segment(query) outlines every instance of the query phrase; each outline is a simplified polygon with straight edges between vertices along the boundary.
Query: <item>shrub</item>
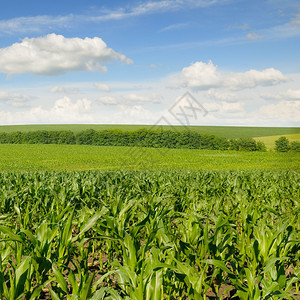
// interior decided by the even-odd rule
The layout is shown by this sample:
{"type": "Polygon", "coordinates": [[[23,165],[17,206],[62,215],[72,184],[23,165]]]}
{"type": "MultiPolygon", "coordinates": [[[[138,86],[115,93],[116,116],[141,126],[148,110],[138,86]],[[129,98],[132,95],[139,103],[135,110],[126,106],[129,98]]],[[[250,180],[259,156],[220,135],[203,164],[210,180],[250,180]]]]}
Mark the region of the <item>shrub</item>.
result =
{"type": "Polygon", "coordinates": [[[248,138],[244,138],[234,139],[230,140],[230,147],[228,147],[232,150],[241,151],[266,151],[266,147],[264,143],[262,142],[256,142],[253,138],[247,137],[248,138]]]}
{"type": "Polygon", "coordinates": [[[290,147],[290,151],[293,151],[300,152],[300,142],[294,141],[295,142],[291,142],[290,147]]]}
{"type": "Polygon", "coordinates": [[[275,142],[275,150],[279,152],[288,152],[290,149],[289,140],[284,136],[281,137],[277,140],[275,142]]]}

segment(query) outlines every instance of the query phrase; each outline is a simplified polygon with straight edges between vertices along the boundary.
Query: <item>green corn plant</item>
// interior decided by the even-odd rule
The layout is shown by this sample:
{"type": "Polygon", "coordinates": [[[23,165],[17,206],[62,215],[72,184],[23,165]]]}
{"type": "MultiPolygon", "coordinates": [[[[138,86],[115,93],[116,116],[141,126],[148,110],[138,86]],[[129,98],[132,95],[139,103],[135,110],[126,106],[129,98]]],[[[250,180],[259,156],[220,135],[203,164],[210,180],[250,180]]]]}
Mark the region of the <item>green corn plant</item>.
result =
{"type": "Polygon", "coordinates": [[[31,265],[31,257],[27,256],[28,257],[23,257],[22,261],[20,264],[13,266],[11,265],[12,268],[8,268],[6,275],[2,273],[0,276],[1,279],[0,296],[7,300],[22,299],[26,294],[29,291],[28,286],[30,287],[32,278],[31,265]]]}
{"type": "Polygon", "coordinates": [[[48,273],[51,268],[53,263],[56,259],[56,255],[54,251],[56,247],[56,240],[58,233],[58,227],[51,228],[45,221],[35,229],[35,233],[29,230],[21,230],[27,236],[28,240],[28,245],[32,245],[31,255],[33,259],[33,265],[35,272],[36,279],[37,283],[42,284],[46,281],[48,277],[48,273]]]}

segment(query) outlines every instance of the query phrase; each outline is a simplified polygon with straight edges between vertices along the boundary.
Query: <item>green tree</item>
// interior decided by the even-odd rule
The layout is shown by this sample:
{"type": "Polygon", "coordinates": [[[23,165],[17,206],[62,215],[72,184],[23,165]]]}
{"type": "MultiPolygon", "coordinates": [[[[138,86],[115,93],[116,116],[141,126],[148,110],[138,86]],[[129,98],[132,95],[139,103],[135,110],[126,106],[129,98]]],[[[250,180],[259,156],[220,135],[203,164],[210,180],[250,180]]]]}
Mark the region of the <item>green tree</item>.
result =
{"type": "Polygon", "coordinates": [[[257,151],[263,151],[263,152],[267,151],[265,144],[261,141],[259,141],[255,144],[258,144],[256,145],[257,151]]]}
{"type": "Polygon", "coordinates": [[[295,151],[300,152],[300,142],[296,141],[292,142],[291,142],[290,146],[290,150],[293,151],[295,151]]]}
{"type": "Polygon", "coordinates": [[[290,146],[289,141],[285,136],[280,137],[278,140],[275,141],[275,150],[279,152],[288,152],[290,150],[290,146]]]}

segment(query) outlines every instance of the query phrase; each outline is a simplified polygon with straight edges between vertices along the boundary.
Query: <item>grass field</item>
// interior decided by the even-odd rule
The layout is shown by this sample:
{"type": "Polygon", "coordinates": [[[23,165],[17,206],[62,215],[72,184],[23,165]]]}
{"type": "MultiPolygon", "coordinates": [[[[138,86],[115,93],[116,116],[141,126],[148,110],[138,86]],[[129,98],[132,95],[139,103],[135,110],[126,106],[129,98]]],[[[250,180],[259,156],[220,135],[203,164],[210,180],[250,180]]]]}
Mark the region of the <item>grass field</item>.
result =
{"type": "Polygon", "coordinates": [[[2,144],[0,147],[0,172],[19,171],[41,171],[45,170],[54,171],[95,170],[138,170],[142,169],[159,170],[240,170],[299,170],[300,164],[300,155],[296,153],[255,152],[204,150],[178,149],[164,149],[140,148],[87,146],[79,145],[40,145],[14,144],[2,144]]]}
{"type": "MultiPolygon", "coordinates": [[[[256,141],[260,141],[264,142],[264,143],[268,149],[272,149],[273,150],[275,146],[275,141],[279,139],[282,135],[276,135],[274,136],[270,136],[256,137],[255,139],[256,141]]],[[[288,134],[283,136],[287,137],[290,142],[291,142],[295,141],[300,142],[300,133],[296,134],[288,134]]]]}
{"type": "MultiPolygon", "coordinates": [[[[258,137],[280,135],[296,134],[300,134],[300,128],[296,127],[245,127],[223,126],[164,126],[165,129],[182,130],[188,129],[202,133],[212,134],[221,137],[229,138],[252,137],[258,137]]],[[[4,126],[0,126],[0,132],[24,131],[43,130],[70,130],[76,133],[83,130],[88,129],[100,130],[109,129],[134,130],[145,128],[151,129],[156,126],[150,125],[104,125],[82,124],[75,124],[73,125],[22,125],[4,126]]]]}

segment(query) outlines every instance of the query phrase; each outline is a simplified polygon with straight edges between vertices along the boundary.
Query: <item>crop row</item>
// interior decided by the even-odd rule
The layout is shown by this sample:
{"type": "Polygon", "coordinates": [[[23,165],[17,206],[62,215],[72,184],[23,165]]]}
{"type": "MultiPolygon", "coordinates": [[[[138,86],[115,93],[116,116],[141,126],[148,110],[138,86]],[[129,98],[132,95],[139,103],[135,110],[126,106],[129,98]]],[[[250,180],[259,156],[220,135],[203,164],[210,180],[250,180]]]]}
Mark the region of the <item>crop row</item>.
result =
{"type": "Polygon", "coordinates": [[[299,173],[293,172],[149,172],[89,172],[32,173],[0,173],[0,296],[4,299],[221,299],[247,299],[295,299],[299,293],[300,269],[300,233],[299,173]]]}

